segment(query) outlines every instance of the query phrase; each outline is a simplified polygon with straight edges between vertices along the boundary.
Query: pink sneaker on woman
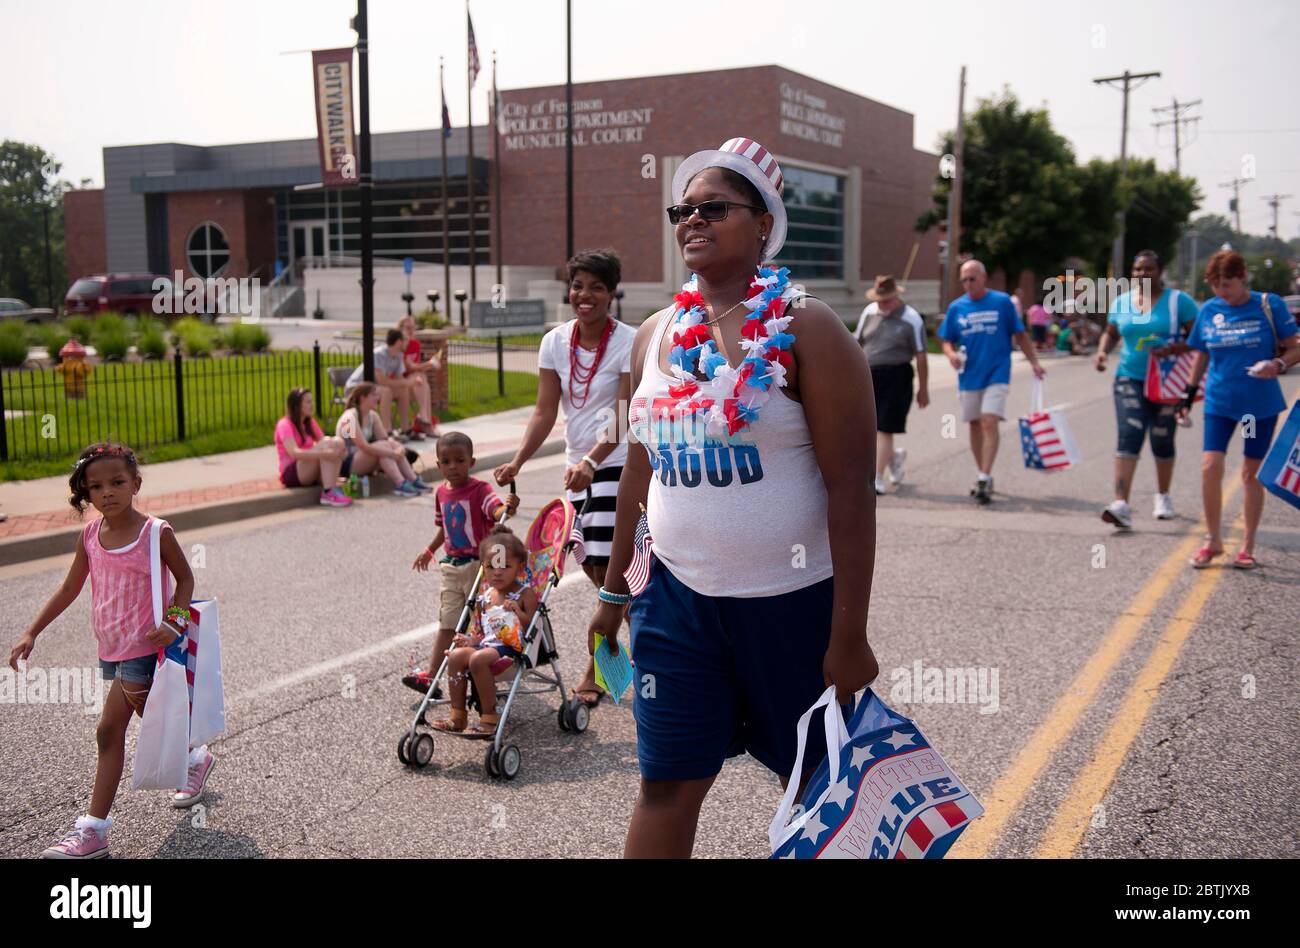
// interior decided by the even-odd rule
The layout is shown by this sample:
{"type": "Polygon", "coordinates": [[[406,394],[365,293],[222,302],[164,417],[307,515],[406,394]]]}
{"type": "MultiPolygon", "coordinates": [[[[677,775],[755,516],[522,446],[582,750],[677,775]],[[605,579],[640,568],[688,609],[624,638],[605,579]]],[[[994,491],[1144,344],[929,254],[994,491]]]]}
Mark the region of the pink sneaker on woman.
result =
{"type": "Polygon", "coordinates": [[[345,507],[350,506],[353,502],[351,498],[346,496],[339,489],[335,488],[321,493],[319,501],[320,505],[334,507],[345,507]]]}
{"type": "Polygon", "coordinates": [[[185,788],[176,791],[172,798],[172,806],[179,808],[187,808],[194,805],[201,799],[208,776],[215,763],[215,757],[209,752],[205,750],[205,756],[200,763],[190,765],[188,769],[188,778],[185,788]]]}
{"type": "Polygon", "coordinates": [[[73,830],[62,839],[44,850],[39,857],[45,859],[87,859],[108,857],[109,853],[106,833],[111,826],[111,819],[106,821],[102,827],[97,826],[98,821],[94,821],[88,816],[82,816],[77,819],[73,830]]]}

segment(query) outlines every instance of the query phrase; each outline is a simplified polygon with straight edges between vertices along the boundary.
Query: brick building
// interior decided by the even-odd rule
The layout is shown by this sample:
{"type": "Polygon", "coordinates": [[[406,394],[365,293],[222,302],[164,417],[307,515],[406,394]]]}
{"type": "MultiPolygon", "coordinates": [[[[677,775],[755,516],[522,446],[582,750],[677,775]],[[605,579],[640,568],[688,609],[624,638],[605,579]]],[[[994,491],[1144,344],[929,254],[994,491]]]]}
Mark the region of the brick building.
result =
{"type": "MultiPolygon", "coordinates": [[[[857,308],[875,273],[902,275],[915,250],[908,298],[930,312],[937,298],[937,234],[917,235],[912,224],[928,206],[939,156],[915,149],[912,115],[776,65],[748,68],[575,84],[573,93],[575,247],[613,246],[625,260],[625,317],[635,321],[662,304],[686,277],[666,215],[673,173],[684,156],[741,134],[760,141],[782,164],[790,232],[779,260],[813,292],[847,315],[857,308]]],[[[104,149],[105,189],[70,193],[66,202],[70,278],[106,270],[258,277],[265,285],[279,269],[305,289],[306,309],[319,297],[327,315],[354,319],[360,304],[354,266],[360,253],[356,190],[311,187],[320,179],[315,139],[290,141],[200,147],[169,143],[104,149]]],[[[453,267],[453,291],[469,285],[469,175],[473,171],[476,279],[480,299],[490,294],[499,261],[506,294],[558,301],[565,243],[565,102],[563,85],[502,91],[497,127],[475,126],[472,170],[464,128],[448,139],[448,194],[442,193],[438,129],[374,135],[376,310],[381,320],[400,311],[405,278],[396,262],[414,257],[416,295],[441,287],[444,251],[453,267]],[[451,225],[448,246],[443,248],[444,205],[451,225]],[[493,203],[500,200],[500,234],[493,203]]]]}

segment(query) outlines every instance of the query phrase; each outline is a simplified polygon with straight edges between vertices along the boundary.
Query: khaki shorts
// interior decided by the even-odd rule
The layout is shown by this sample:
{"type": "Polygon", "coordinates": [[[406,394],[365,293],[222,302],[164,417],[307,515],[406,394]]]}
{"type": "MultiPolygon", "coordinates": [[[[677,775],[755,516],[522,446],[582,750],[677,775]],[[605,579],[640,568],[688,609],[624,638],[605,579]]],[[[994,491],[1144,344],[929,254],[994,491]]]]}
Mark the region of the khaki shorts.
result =
{"type": "Polygon", "coordinates": [[[960,391],[959,395],[963,422],[977,421],[982,415],[990,414],[1005,420],[1009,385],[1005,383],[996,383],[979,390],[960,391]]]}
{"type": "Polygon", "coordinates": [[[477,591],[474,587],[480,564],[477,559],[467,564],[458,566],[439,561],[439,573],[441,582],[439,624],[442,630],[455,630],[466,603],[477,591]]]}

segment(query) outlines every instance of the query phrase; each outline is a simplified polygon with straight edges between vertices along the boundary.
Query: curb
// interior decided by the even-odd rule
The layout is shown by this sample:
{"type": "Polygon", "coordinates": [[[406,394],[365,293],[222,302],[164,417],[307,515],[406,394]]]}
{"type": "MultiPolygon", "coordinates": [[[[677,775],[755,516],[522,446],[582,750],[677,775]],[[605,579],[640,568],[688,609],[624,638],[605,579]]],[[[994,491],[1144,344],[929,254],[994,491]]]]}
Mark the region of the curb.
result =
{"type": "MultiPolygon", "coordinates": [[[[316,506],[318,493],[313,487],[280,490],[224,501],[219,501],[159,512],[178,531],[197,529],[245,519],[249,519],[298,508],[316,506]]],[[[76,526],[34,535],[0,540],[0,568],[37,559],[70,553],[84,526],[76,526]]],[[[477,473],[511,461],[516,453],[512,450],[497,452],[479,459],[472,471],[477,473]]],[[[563,452],[565,443],[562,438],[551,438],[544,443],[532,457],[544,457],[563,452]]],[[[376,474],[371,477],[382,485],[388,484],[388,478],[381,474],[376,474]]]]}

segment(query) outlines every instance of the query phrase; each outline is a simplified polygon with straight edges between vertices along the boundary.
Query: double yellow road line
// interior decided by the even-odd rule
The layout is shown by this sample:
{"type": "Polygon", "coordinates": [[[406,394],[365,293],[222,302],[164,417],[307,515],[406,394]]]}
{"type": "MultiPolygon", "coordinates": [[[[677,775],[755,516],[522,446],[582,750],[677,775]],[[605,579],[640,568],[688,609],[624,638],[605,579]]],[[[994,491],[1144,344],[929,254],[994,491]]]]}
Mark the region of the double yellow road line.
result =
{"type": "MultiPolygon", "coordinates": [[[[956,858],[981,858],[989,855],[1046,766],[1072,733],[1116,665],[1128,652],[1144,626],[1202,542],[1199,524],[1196,533],[1185,537],[1133,599],[1009,767],[983,799],[986,815],[971,824],[949,853],[956,858]]],[[[1070,857],[1078,846],[1097,805],[1101,803],[1154,704],[1158,691],[1228,566],[1199,572],[1191,589],[1175,611],[1108,728],[1059,806],[1035,853],[1040,857],[1070,857]]],[[[1242,483],[1239,469],[1222,497],[1226,509],[1242,483]]]]}

